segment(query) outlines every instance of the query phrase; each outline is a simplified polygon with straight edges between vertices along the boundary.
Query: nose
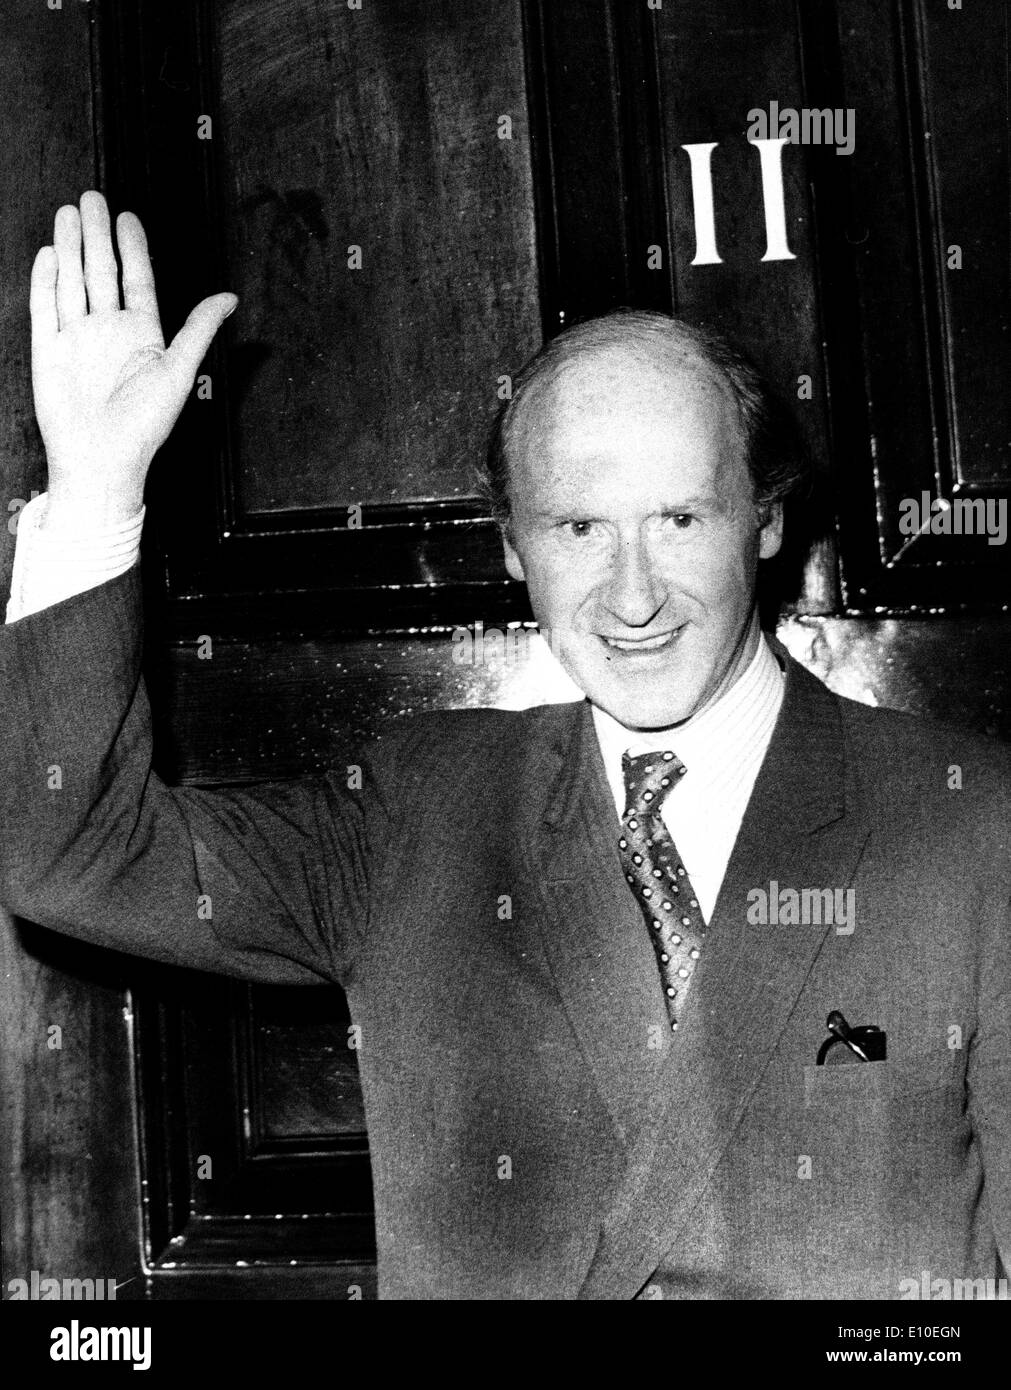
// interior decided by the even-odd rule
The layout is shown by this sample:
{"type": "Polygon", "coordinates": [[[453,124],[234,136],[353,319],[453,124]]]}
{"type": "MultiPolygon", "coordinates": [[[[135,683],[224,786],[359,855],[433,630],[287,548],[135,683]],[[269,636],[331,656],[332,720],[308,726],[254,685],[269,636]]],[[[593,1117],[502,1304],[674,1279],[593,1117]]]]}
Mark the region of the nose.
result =
{"type": "Polygon", "coordinates": [[[620,623],[629,628],[646,627],[663,607],[668,597],[667,585],[658,571],[648,548],[640,537],[634,540],[622,541],[617,548],[607,586],[605,602],[608,609],[620,623]]]}

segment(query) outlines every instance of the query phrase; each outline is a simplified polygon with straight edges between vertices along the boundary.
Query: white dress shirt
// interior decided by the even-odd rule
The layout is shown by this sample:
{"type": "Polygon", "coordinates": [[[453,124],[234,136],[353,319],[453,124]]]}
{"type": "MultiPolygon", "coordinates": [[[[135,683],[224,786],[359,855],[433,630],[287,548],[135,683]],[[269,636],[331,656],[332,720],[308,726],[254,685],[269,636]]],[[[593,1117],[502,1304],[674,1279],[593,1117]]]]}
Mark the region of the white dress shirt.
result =
{"type": "Polygon", "coordinates": [[[687,769],[663,802],[662,817],[684,863],[706,922],[710,921],[744,813],[772,735],[784,694],[784,675],[763,634],[752,662],[736,682],[711,706],[668,734],[643,734],[628,730],[600,708],[592,708],[595,727],[619,820],[626,801],[621,755],[671,749],[687,769]]]}
{"type": "Polygon", "coordinates": [[[6,622],[10,623],[114,578],[130,569],[139,555],[145,508],[122,524],[102,529],[78,521],[75,525],[55,530],[42,530],[39,525],[46,512],[49,497],[43,493],[27,503],[19,512],[10,598],[6,610],[6,622]]]}

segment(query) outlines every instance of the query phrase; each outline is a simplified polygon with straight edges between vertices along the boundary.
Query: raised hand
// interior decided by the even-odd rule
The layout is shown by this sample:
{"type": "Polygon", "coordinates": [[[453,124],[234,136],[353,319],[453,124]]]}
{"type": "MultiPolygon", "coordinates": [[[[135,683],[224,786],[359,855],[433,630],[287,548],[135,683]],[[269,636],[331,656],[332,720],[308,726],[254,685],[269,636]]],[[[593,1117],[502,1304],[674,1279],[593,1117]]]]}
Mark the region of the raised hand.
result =
{"type": "Polygon", "coordinates": [[[136,215],[125,211],[117,218],[117,237],[122,267],[122,303],[107,203],[100,192],[84,192],[79,207],[65,205],[55,214],[53,246],[42,246],[34,262],[31,281],[32,367],[35,409],[48,460],[48,515],[85,516],[94,523],[110,525],[134,515],[141,505],[148,466],[177,419],[215,333],[237,302],[235,294],[216,294],[198,304],[166,350],[144,229],[136,215]]]}

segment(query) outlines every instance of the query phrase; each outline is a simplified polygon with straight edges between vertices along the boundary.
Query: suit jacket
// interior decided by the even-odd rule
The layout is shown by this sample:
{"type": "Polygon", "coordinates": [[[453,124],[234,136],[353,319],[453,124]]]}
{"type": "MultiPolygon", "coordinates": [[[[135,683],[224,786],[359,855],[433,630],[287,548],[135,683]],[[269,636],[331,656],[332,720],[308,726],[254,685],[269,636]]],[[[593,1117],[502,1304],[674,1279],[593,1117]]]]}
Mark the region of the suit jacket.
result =
{"type": "Polygon", "coordinates": [[[729,865],[678,1033],[670,1035],[648,932],[619,867],[616,820],[587,704],[423,715],[338,760],[326,776],[241,789],[170,788],[153,775],[148,704],[141,677],[141,597],[138,569],[0,630],[3,789],[2,896],[14,912],[56,930],[158,959],[269,982],[341,982],[362,1035],[359,1055],[372,1152],[381,1294],[385,1297],[898,1297],[923,1278],[995,1278],[1011,1264],[1011,975],[1009,968],[1006,756],[998,746],[838,698],[779,650],[787,675],[784,704],[729,865]],[[778,886],[855,890],[854,927],[749,923],[749,892],[778,886]],[[887,1030],[887,1060],[815,1067],[829,1010],[887,1030]],[[212,920],[197,916],[200,896],[210,895],[212,920]]]}

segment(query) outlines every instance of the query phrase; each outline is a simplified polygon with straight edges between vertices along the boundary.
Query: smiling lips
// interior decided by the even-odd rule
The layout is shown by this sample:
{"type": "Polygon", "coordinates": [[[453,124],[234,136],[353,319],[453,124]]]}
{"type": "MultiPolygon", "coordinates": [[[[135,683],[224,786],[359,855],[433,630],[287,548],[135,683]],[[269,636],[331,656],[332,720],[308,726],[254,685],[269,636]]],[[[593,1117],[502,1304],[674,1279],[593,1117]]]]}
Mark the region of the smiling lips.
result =
{"type": "Polygon", "coordinates": [[[654,653],[670,646],[683,629],[683,624],[682,626],[654,636],[631,639],[622,639],[603,636],[602,640],[610,649],[633,655],[654,653]]]}

